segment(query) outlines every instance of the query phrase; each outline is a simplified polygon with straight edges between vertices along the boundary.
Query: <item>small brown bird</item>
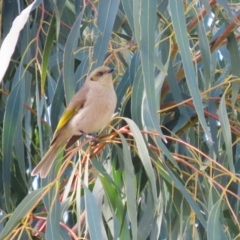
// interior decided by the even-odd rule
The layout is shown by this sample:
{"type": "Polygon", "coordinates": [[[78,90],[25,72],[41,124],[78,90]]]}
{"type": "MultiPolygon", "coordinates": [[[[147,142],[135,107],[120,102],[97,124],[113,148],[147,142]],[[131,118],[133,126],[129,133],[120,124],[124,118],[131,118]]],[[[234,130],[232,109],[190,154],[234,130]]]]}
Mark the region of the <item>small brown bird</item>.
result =
{"type": "Polygon", "coordinates": [[[66,144],[66,150],[77,141],[84,133],[87,134],[95,133],[108,124],[115,110],[117,99],[112,80],[112,74],[113,70],[105,66],[101,66],[93,71],[87,78],[84,84],[78,92],[74,96],[66,108],[60,119],[52,139],[49,149],[43,158],[33,170],[31,174],[33,176],[40,174],[40,178],[45,178],[49,172],[52,165],[60,149],[66,144]]]}

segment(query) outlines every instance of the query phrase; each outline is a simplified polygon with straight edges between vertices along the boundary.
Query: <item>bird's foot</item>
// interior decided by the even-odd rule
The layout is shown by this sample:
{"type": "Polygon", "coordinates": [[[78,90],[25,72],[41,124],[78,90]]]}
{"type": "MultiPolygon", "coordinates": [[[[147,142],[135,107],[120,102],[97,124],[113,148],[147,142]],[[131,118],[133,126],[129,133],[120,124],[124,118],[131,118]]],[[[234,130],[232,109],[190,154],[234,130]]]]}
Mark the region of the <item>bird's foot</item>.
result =
{"type": "Polygon", "coordinates": [[[92,134],[88,134],[83,132],[82,133],[86,138],[91,139],[90,144],[91,146],[92,144],[92,146],[97,144],[99,142],[96,136],[97,135],[92,134]]]}
{"type": "Polygon", "coordinates": [[[91,134],[85,134],[86,138],[91,139],[90,144],[92,146],[96,145],[99,141],[98,141],[97,137],[91,134]]]}

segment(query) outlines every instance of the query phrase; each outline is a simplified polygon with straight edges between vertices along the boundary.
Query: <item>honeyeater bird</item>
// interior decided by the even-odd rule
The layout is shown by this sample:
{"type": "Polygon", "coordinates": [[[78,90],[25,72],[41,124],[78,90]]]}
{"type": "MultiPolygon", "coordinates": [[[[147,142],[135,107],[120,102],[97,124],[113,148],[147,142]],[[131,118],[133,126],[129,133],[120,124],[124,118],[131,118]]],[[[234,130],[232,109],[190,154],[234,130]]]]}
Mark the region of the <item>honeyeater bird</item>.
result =
{"type": "Polygon", "coordinates": [[[88,134],[95,133],[108,124],[115,110],[117,99],[113,85],[112,76],[113,69],[105,66],[101,66],[88,75],[84,84],[71,100],[62,115],[57,126],[48,150],[42,159],[33,170],[31,174],[33,176],[40,174],[40,178],[45,178],[49,172],[52,165],[60,149],[66,144],[65,149],[67,149],[71,146],[84,134],[88,134]]]}

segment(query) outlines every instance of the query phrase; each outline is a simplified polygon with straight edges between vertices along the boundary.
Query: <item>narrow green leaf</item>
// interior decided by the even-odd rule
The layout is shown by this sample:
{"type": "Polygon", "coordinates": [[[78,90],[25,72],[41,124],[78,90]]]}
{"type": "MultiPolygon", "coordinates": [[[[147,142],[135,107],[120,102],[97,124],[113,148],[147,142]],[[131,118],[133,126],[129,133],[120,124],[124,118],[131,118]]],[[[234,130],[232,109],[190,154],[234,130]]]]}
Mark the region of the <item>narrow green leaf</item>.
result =
{"type": "Polygon", "coordinates": [[[127,19],[132,31],[134,32],[134,28],[133,13],[133,1],[131,0],[122,0],[122,4],[124,9],[124,11],[126,15],[127,19]]]}
{"type": "Polygon", "coordinates": [[[88,222],[90,238],[93,239],[99,239],[99,240],[103,239],[102,236],[100,223],[101,221],[101,219],[98,207],[95,199],[93,195],[85,185],[83,185],[85,193],[85,200],[86,208],[87,222],[88,222]]]}
{"type": "Polygon", "coordinates": [[[157,108],[156,104],[155,87],[155,75],[154,71],[155,67],[154,60],[155,62],[155,39],[153,36],[155,35],[156,15],[157,4],[156,0],[151,1],[151,3],[148,1],[140,0],[133,4],[134,8],[134,12],[136,15],[134,16],[135,32],[138,27],[139,31],[140,32],[136,32],[137,38],[138,43],[140,47],[139,47],[142,65],[144,84],[144,88],[146,96],[146,107],[147,105],[149,115],[148,115],[150,126],[145,126],[150,130],[155,130],[163,136],[163,135],[159,126],[159,121],[156,114],[157,108]]]}
{"type": "Polygon", "coordinates": [[[218,0],[216,1],[220,4],[218,5],[221,5],[226,13],[227,13],[228,17],[225,19],[231,19],[228,21],[230,22],[230,20],[232,21],[237,21],[236,17],[231,9],[229,5],[229,2],[225,0],[218,0]]]}
{"type": "Polygon", "coordinates": [[[117,191],[115,187],[107,181],[104,177],[100,176],[99,175],[99,179],[100,179],[104,189],[105,194],[107,198],[112,211],[113,216],[116,216],[117,222],[116,224],[118,224],[117,229],[120,229],[120,233],[118,233],[118,235],[119,239],[130,240],[129,226],[128,225],[125,218],[125,211],[124,206],[121,200],[121,198],[117,191]]]}
{"type": "Polygon", "coordinates": [[[97,19],[98,33],[98,37],[94,45],[92,58],[90,60],[91,63],[93,63],[92,69],[93,69],[99,66],[103,63],[111,35],[118,8],[120,1],[121,0],[100,0],[98,6],[98,15],[97,19]]]}
{"type": "Polygon", "coordinates": [[[118,99],[117,108],[115,109],[118,109],[125,95],[127,90],[133,83],[137,69],[138,69],[140,62],[139,54],[138,52],[134,54],[131,60],[131,61],[130,65],[128,69],[126,69],[125,73],[121,80],[116,89],[117,99],[118,99]]]}
{"type": "Polygon", "coordinates": [[[75,93],[74,71],[74,52],[76,49],[79,36],[80,27],[82,19],[84,13],[84,9],[83,9],[76,19],[72,27],[65,45],[64,51],[63,62],[64,63],[63,68],[64,89],[65,91],[66,102],[69,103],[75,93]]]}
{"type": "Polygon", "coordinates": [[[199,44],[202,57],[203,66],[204,76],[204,86],[205,90],[209,89],[210,86],[213,81],[213,77],[211,73],[212,73],[211,67],[213,67],[213,63],[212,61],[210,49],[209,44],[207,37],[206,31],[203,25],[203,22],[201,21],[200,20],[198,26],[199,44]]]}
{"type": "MultiPolygon", "coordinates": [[[[174,101],[177,103],[179,103],[183,101],[183,100],[180,88],[176,78],[174,69],[172,60],[170,58],[168,70],[168,75],[167,77],[169,86],[171,91],[170,91],[174,101]]],[[[179,109],[182,116],[186,121],[188,121],[190,117],[185,106],[179,106],[179,109]]]]}
{"type": "Polygon", "coordinates": [[[49,29],[47,34],[46,41],[43,52],[42,62],[41,77],[41,95],[45,94],[44,93],[44,90],[46,79],[47,72],[49,61],[50,56],[52,49],[53,42],[56,35],[56,30],[55,32],[56,24],[56,19],[57,18],[53,17],[50,23],[49,29]]]}
{"type": "Polygon", "coordinates": [[[160,71],[166,75],[167,75],[167,70],[166,65],[165,67],[159,57],[155,54],[155,60],[154,61],[156,66],[160,71]]]}
{"type": "Polygon", "coordinates": [[[123,170],[124,179],[124,183],[126,190],[126,196],[127,200],[126,202],[127,206],[127,210],[131,224],[132,239],[134,240],[136,239],[137,240],[137,215],[136,194],[137,191],[136,186],[136,181],[135,176],[134,169],[130,152],[130,150],[126,141],[122,134],[119,134],[121,139],[123,150],[124,172],[123,170]]]}
{"type": "Polygon", "coordinates": [[[143,129],[142,118],[143,109],[142,108],[144,93],[144,84],[142,72],[142,68],[140,66],[139,68],[135,70],[134,83],[133,81],[131,100],[131,112],[132,120],[136,123],[139,128],[143,129]]]}
{"type": "Polygon", "coordinates": [[[126,69],[125,73],[122,78],[120,83],[117,86],[116,91],[115,89],[117,96],[117,104],[116,109],[119,109],[122,103],[122,101],[126,93],[126,91],[130,84],[129,68],[127,69],[126,69]]]}
{"type": "Polygon", "coordinates": [[[207,239],[213,239],[226,240],[230,239],[224,234],[223,227],[223,226],[220,222],[220,215],[221,205],[222,199],[219,199],[214,205],[209,214],[209,216],[207,224],[207,239]]]}
{"type": "MultiPolygon", "coordinates": [[[[83,77],[85,77],[89,69],[89,56],[86,56],[85,59],[83,59],[81,63],[78,67],[75,73],[75,82],[76,88],[77,90],[81,88],[80,87],[83,85],[85,78],[83,77]]],[[[89,52],[88,53],[89,55],[89,52]]]]}
{"type": "Polygon", "coordinates": [[[223,136],[225,144],[228,160],[229,168],[232,173],[235,173],[234,161],[233,157],[232,146],[232,141],[231,130],[230,126],[229,119],[226,107],[225,100],[226,91],[225,91],[221,99],[219,109],[219,119],[222,129],[223,136]]]}
{"type": "Polygon", "coordinates": [[[145,170],[148,176],[149,180],[151,184],[152,191],[154,203],[156,204],[157,202],[157,193],[156,186],[155,177],[151,161],[146,144],[145,143],[142,135],[139,129],[133,121],[127,118],[123,118],[128,124],[130,129],[133,134],[134,139],[135,139],[139,155],[142,162],[145,170]]]}
{"type": "Polygon", "coordinates": [[[164,162],[164,166],[167,171],[172,179],[176,187],[180,190],[187,201],[194,211],[198,219],[201,223],[204,228],[208,227],[204,216],[200,208],[196,202],[192,197],[188,191],[187,191],[185,187],[174,174],[164,162]]]}
{"type": "Polygon", "coordinates": [[[18,121],[20,121],[23,119],[19,119],[19,115],[23,107],[23,103],[24,97],[22,94],[24,91],[24,79],[21,79],[22,68],[21,64],[14,77],[16,84],[13,88],[7,102],[4,118],[3,126],[2,143],[3,158],[2,165],[2,178],[5,198],[5,203],[7,211],[11,212],[9,198],[10,200],[11,178],[11,170],[13,157],[12,154],[14,138],[15,132],[18,125],[18,121]]]}
{"type": "MultiPolygon", "coordinates": [[[[164,219],[164,215],[165,213],[164,208],[163,195],[165,194],[160,194],[159,198],[159,202],[158,209],[154,217],[153,224],[152,226],[150,240],[152,240],[159,239],[160,235],[163,231],[162,231],[164,223],[163,221],[164,219]]],[[[161,188],[160,192],[162,190],[161,188]]]]}
{"type": "Polygon", "coordinates": [[[99,161],[95,159],[93,159],[92,162],[93,167],[112,185],[117,189],[120,191],[120,190],[113,180],[112,179],[111,177],[107,172],[99,161]]]}
{"type": "MultiPolygon", "coordinates": [[[[77,185],[76,198],[75,196],[76,202],[76,206],[77,222],[76,221],[77,227],[77,232],[80,237],[81,235],[84,230],[85,229],[81,228],[81,217],[84,213],[85,209],[81,209],[81,203],[84,199],[84,193],[82,193],[83,188],[82,187],[82,183],[80,179],[80,177],[78,177],[77,185]]],[[[78,172],[79,176],[81,176],[83,171],[82,167],[79,167],[78,172]]],[[[75,175],[73,174],[72,174],[73,176],[75,175]]],[[[71,178],[70,180],[72,180],[71,178]]],[[[72,184],[71,185],[72,187],[72,184]]]]}
{"type": "Polygon", "coordinates": [[[13,54],[19,37],[20,32],[23,28],[25,25],[27,21],[31,11],[35,9],[42,1],[43,0],[36,0],[33,2],[27,7],[16,17],[12,23],[12,24],[11,28],[9,32],[2,43],[0,51],[0,60],[1,64],[0,73],[0,81],[1,83],[4,76],[10,62],[12,54],[13,54]]]}
{"type": "MultiPolygon", "coordinates": [[[[212,137],[214,143],[213,146],[213,150],[214,150],[217,157],[219,156],[219,148],[218,143],[219,139],[218,134],[218,125],[217,127],[218,122],[214,119],[210,117],[209,118],[209,126],[211,131],[212,137]]],[[[230,70],[230,64],[227,64],[223,70],[222,74],[220,76],[214,85],[216,86],[224,81],[225,81],[227,75],[229,74],[230,70]]],[[[215,100],[209,100],[208,107],[208,111],[213,114],[217,114],[217,104],[215,100]]],[[[221,87],[220,87],[216,89],[215,89],[210,93],[210,97],[213,99],[222,95],[222,91],[223,92],[221,87]]]]}
{"type": "MultiPolygon", "coordinates": [[[[233,32],[229,35],[228,39],[227,48],[228,46],[231,62],[232,74],[237,77],[239,78],[240,76],[240,70],[239,66],[240,58],[238,46],[234,33],[233,32]]],[[[232,83],[232,96],[231,101],[233,108],[234,106],[236,101],[239,93],[240,85],[238,81],[236,81],[232,83]]]]}
{"type": "MultiPolygon", "coordinates": [[[[156,119],[156,113],[157,109],[155,101],[155,82],[154,84],[155,76],[154,72],[155,68],[154,64],[155,58],[154,50],[155,44],[155,39],[153,36],[155,35],[156,15],[156,6],[157,8],[156,0],[150,1],[152,2],[142,0],[138,3],[140,4],[138,11],[140,11],[140,15],[138,12],[138,18],[134,20],[136,25],[140,23],[139,27],[140,33],[139,37],[140,53],[142,65],[144,80],[144,84],[145,88],[146,96],[149,112],[154,120],[156,119]]],[[[158,129],[159,127],[155,128],[158,129]]]]}
{"type": "MultiPolygon", "coordinates": [[[[44,152],[43,151],[43,142],[44,144],[42,133],[42,129],[41,116],[43,111],[44,105],[45,97],[40,98],[40,93],[38,84],[36,84],[35,88],[36,88],[35,92],[35,96],[37,112],[37,124],[39,133],[40,143],[40,148],[42,156],[43,156],[44,152]]],[[[47,120],[48,118],[48,113],[46,110],[47,120]]]]}
{"type": "Polygon", "coordinates": [[[181,55],[184,70],[186,77],[187,82],[191,95],[193,98],[193,102],[196,108],[197,113],[201,124],[205,133],[208,137],[209,140],[212,141],[211,135],[208,129],[208,128],[204,115],[203,110],[203,106],[201,96],[198,87],[196,79],[196,76],[191,58],[190,49],[187,30],[185,20],[184,10],[183,3],[182,1],[175,0],[171,0],[169,3],[173,25],[177,41],[181,55]]]}
{"type": "MultiPolygon", "coordinates": [[[[156,113],[158,109],[157,104],[159,100],[155,93],[156,92],[155,85],[155,46],[155,38],[152,36],[155,36],[156,17],[156,13],[157,5],[156,0],[150,1],[152,2],[141,0],[137,0],[133,2],[134,25],[136,38],[139,45],[139,49],[141,58],[143,74],[144,84],[145,98],[143,102],[144,113],[143,117],[144,121],[144,126],[147,130],[152,131],[158,132],[161,137],[166,141],[166,140],[159,126],[159,121],[158,117],[156,113]]],[[[170,153],[164,144],[159,136],[156,136],[156,139],[158,146],[171,161],[177,167],[175,162],[170,153]]],[[[156,200],[154,196],[154,201],[156,200]]]]}
{"type": "Polygon", "coordinates": [[[63,85],[63,77],[62,72],[59,76],[59,78],[56,87],[52,102],[51,107],[51,115],[50,113],[51,125],[52,129],[55,130],[57,126],[59,119],[63,111],[64,94],[63,85]]]}
{"type": "MultiPolygon", "coordinates": [[[[23,183],[24,182],[27,187],[28,185],[26,178],[26,170],[25,157],[23,140],[24,138],[22,132],[22,121],[18,121],[17,124],[15,131],[14,144],[14,150],[15,150],[18,162],[18,164],[21,174],[21,176],[23,180],[22,185],[23,183]]],[[[19,119],[23,119],[22,114],[21,108],[19,119]]]]}
{"type": "Polygon", "coordinates": [[[22,219],[23,218],[32,211],[33,206],[34,207],[41,197],[45,190],[46,189],[42,188],[32,192],[23,199],[23,200],[17,207],[12,214],[10,218],[3,229],[0,234],[0,239],[4,239],[16,226],[22,219]]]}
{"type": "Polygon", "coordinates": [[[69,233],[66,229],[64,225],[64,227],[62,226],[60,226],[59,239],[60,240],[72,240],[72,239],[69,233]]]}
{"type": "Polygon", "coordinates": [[[49,200],[50,205],[48,209],[48,213],[46,225],[46,230],[45,235],[46,239],[59,239],[60,233],[60,225],[59,223],[61,220],[60,216],[61,212],[60,206],[59,195],[58,193],[59,189],[57,186],[58,185],[54,185],[45,197],[45,199],[48,198],[49,200]]]}
{"type": "Polygon", "coordinates": [[[139,222],[138,228],[137,239],[140,240],[146,240],[150,232],[153,225],[154,217],[156,213],[155,210],[155,205],[150,189],[148,187],[146,196],[144,198],[144,209],[143,213],[139,222]]]}
{"type": "Polygon", "coordinates": [[[61,15],[66,3],[66,0],[60,0],[56,1],[51,1],[52,6],[54,10],[54,16],[56,20],[56,27],[54,33],[55,31],[56,35],[57,39],[59,36],[60,27],[61,15]]]}
{"type": "Polygon", "coordinates": [[[119,196],[119,195],[115,187],[105,178],[101,176],[99,176],[100,179],[102,183],[104,190],[105,188],[105,193],[113,210],[117,209],[116,214],[117,214],[122,211],[123,207],[122,203],[121,202],[120,198],[119,198],[115,196],[119,196]]]}

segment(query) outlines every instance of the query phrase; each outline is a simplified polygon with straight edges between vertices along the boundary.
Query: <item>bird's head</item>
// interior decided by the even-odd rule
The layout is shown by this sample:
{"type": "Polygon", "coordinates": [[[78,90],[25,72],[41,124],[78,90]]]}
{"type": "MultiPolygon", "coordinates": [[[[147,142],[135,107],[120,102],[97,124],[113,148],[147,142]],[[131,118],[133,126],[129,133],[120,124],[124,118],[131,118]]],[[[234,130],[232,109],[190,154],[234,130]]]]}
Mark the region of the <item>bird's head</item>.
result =
{"type": "Polygon", "coordinates": [[[99,83],[104,85],[108,84],[112,84],[112,72],[115,70],[105,66],[100,66],[102,67],[99,67],[89,74],[87,78],[87,81],[95,82],[99,82],[99,83]]]}

